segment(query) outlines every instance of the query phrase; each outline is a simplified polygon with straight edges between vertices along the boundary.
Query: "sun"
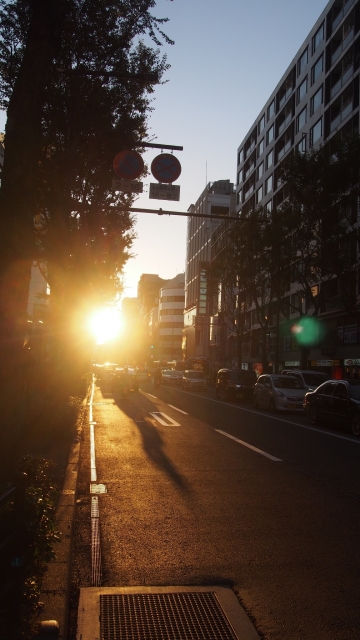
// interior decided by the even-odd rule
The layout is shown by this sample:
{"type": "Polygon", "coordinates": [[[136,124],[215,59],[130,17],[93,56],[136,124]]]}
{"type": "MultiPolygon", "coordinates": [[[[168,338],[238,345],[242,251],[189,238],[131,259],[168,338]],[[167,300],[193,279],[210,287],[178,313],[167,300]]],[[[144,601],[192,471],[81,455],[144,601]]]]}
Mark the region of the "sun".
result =
{"type": "Polygon", "coordinates": [[[89,319],[89,330],[94,337],[98,345],[103,344],[116,338],[121,331],[122,327],[122,320],[121,315],[118,309],[114,307],[106,307],[96,311],[89,319]]]}

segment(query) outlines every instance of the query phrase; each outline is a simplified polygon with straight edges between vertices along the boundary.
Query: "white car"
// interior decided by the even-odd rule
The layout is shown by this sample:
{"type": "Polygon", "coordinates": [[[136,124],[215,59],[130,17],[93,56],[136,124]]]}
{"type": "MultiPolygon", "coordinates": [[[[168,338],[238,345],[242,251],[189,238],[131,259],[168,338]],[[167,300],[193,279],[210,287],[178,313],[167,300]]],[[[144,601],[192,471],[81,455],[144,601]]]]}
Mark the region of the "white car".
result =
{"type": "Polygon", "coordinates": [[[301,381],[292,376],[284,375],[271,374],[259,376],[254,388],[254,407],[264,406],[273,412],[280,411],[303,411],[303,402],[307,389],[301,381]]]}
{"type": "Polygon", "coordinates": [[[202,372],[194,370],[185,370],[182,375],[182,384],[183,388],[188,389],[197,389],[206,390],[207,386],[205,374],[202,372]]]}
{"type": "Polygon", "coordinates": [[[170,369],[171,370],[163,370],[161,374],[161,381],[162,385],[169,385],[173,386],[180,385],[182,380],[182,372],[170,369]]]}

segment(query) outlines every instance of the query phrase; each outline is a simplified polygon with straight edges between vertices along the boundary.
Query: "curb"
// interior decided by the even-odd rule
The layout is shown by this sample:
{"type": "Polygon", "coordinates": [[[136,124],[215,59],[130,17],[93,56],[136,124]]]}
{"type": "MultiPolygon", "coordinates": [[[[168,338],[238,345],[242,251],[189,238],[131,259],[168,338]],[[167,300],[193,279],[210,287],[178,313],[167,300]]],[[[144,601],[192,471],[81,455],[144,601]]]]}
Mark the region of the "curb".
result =
{"type": "MultiPolygon", "coordinates": [[[[50,632],[54,638],[54,631],[58,640],[66,640],[67,632],[68,607],[70,591],[71,564],[74,529],[74,520],[77,492],[77,485],[82,432],[87,415],[85,410],[70,450],[69,456],[64,478],[63,486],[56,510],[55,522],[60,534],[60,543],[55,545],[55,558],[49,563],[41,585],[41,599],[43,606],[39,620],[40,628],[37,638],[48,637],[50,632]],[[41,622],[58,622],[59,632],[53,626],[52,632],[41,622]]],[[[83,402],[84,408],[88,402],[88,392],[83,402]]]]}

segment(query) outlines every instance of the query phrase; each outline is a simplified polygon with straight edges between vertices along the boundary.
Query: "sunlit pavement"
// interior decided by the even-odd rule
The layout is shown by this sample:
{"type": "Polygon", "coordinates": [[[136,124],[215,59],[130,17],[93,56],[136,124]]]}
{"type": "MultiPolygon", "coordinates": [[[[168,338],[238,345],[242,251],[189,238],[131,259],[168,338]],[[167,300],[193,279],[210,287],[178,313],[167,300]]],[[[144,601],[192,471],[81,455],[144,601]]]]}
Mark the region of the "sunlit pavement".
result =
{"type": "MultiPolygon", "coordinates": [[[[251,406],[216,401],[210,388],[206,394],[143,384],[140,393],[131,393],[127,399],[113,397],[109,391],[96,389],[93,407],[97,482],[105,485],[107,493],[98,496],[101,542],[102,586],[231,584],[259,630],[268,638],[355,638],[360,624],[357,602],[359,518],[357,500],[360,484],[358,459],[359,443],[346,433],[335,429],[312,430],[303,416],[290,415],[273,416],[264,411],[254,411],[251,406]]],[[[89,436],[85,434],[79,485],[89,492],[90,458],[89,436]]],[[[90,586],[79,537],[74,546],[83,563],[73,562],[77,573],[83,576],[82,586],[90,586]]],[[[90,526],[85,506],[77,515],[79,532],[90,526]]]]}

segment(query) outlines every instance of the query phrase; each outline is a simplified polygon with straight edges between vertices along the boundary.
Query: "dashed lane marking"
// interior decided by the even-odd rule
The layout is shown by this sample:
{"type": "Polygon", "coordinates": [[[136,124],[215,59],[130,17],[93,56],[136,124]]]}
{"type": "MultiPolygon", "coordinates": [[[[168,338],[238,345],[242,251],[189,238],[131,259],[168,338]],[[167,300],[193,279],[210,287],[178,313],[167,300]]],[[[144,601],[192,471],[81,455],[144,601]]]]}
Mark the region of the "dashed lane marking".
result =
{"type": "Polygon", "coordinates": [[[168,406],[181,413],[185,415],[188,415],[188,413],[170,404],[168,406]]]}
{"type": "Polygon", "coordinates": [[[217,432],[229,438],[258,453],[268,458],[273,461],[278,462],[282,462],[282,460],[255,447],[239,439],[238,439],[231,435],[221,430],[215,429],[217,432]]]}

